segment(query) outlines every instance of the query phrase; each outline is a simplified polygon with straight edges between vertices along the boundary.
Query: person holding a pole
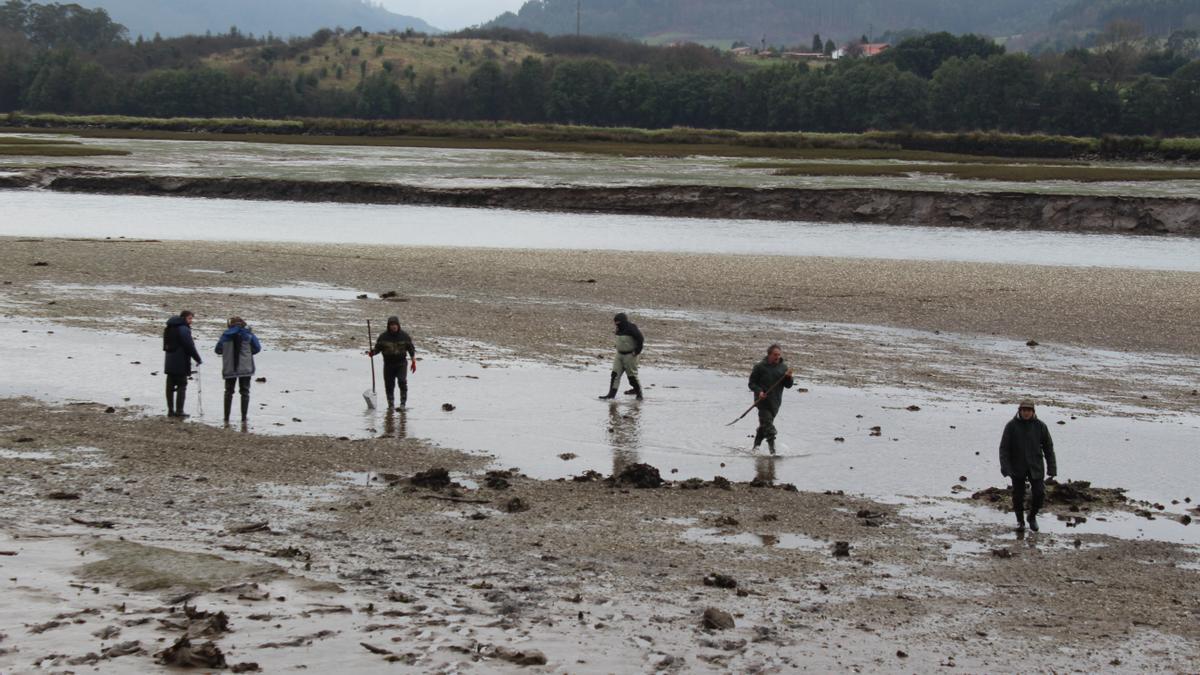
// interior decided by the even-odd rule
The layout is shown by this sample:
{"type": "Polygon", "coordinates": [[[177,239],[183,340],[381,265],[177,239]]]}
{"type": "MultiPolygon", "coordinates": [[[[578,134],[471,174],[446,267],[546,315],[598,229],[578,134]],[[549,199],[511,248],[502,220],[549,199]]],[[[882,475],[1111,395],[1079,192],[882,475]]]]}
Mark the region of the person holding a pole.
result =
{"type": "Polygon", "coordinates": [[[394,398],[394,390],[398,384],[400,395],[400,410],[406,405],[408,393],[407,376],[409,371],[415,373],[417,366],[415,356],[415,350],[411,336],[401,328],[398,317],[390,316],[387,320],[387,329],[379,335],[372,350],[368,355],[381,354],[384,360],[384,384],[389,410],[396,409],[394,398]],[[411,358],[411,366],[406,362],[411,358]]]}
{"type": "Polygon", "coordinates": [[[776,452],[775,443],[777,432],[773,422],[781,407],[783,389],[792,387],[794,383],[792,370],[784,363],[780,345],[772,344],[768,348],[766,357],[754,366],[749,378],[749,388],[754,394],[754,407],[758,408],[759,425],[756,431],[754,442],[754,450],[758,449],[764,439],[767,440],[769,451],[773,456],[776,452]]]}

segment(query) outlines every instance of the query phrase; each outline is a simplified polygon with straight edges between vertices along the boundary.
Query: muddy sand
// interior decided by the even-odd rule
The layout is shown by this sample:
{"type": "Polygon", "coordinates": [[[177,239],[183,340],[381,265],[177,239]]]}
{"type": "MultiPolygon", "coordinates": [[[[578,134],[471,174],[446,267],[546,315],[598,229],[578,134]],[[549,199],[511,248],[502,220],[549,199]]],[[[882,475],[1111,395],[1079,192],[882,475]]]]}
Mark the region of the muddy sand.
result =
{"type": "Polygon", "coordinates": [[[802,668],[818,670],[921,671],[953,666],[968,670],[1191,671],[1199,657],[1200,578],[1195,550],[1168,544],[1046,534],[1017,538],[1008,527],[832,494],[799,493],[782,486],[668,484],[654,489],[592,481],[532,481],[515,473],[479,475],[480,459],[388,439],[352,442],[312,437],[266,437],[110,412],[98,404],[54,407],[19,399],[0,400],[0,430],[6,447],[0,504],[6,524],[0,537],[5,603],[0,665],[6,671],[101,669],[102,673],[152,669],[153,658],[188,634],[194,649],[212,640],[228,666],[256,663],[266,671],[403,669],[426,672],[533,670],[563,672],[771,672],[802,668]],[[408,479],[437,465],[463,486],[419,487],[408,479]],[[849,542],[848,556],[834,555],[837,541],[849,542]]]}
{"type": "MultiPolygon", "coordinates": [[[[947,500],[917,497],[884,502],[769,483],[673,482],[650,488],[601,480],[535,481],[515,471],[487,475],[488,460],[414,439],[260,435],[150,417],[112,401],[69,405],[0,398],[0,584],[0,670],[128,672],[179,659],[189,635],[191,660],[211,668],[330,671],[774,672],[793,669],[891,671],[965,670],[1194,671],[1200,655],[1200,558],[1194,546],[1058,530],[1018,538],[999,509],[982,518],[947,500]],[[445,468],[450,484],[414,476],[445,468]]],[[[608,360],[610,313],[628,309],[650,338],[646,358],[660,365],[742,372],[768,341],[783,340],[804,382],[918,388],[998,401],[1032,393],[1118,414],[1169,415],[1195,411],[1196,328],[1197,274],[993,265],[680,255],[7,239],[0,246],[3,310],[8,316],[156,336],[165,315],[188,305],[210,333],[228,313],[247,316],[274,349],[354,348],[362,343],[360,320],[398,313],[426,350],[461,358],[516,357],[582,367],[608,360]]],[[[1098,516],[1091,506],[1054,505],[1044,521],[1098,516]]]]}

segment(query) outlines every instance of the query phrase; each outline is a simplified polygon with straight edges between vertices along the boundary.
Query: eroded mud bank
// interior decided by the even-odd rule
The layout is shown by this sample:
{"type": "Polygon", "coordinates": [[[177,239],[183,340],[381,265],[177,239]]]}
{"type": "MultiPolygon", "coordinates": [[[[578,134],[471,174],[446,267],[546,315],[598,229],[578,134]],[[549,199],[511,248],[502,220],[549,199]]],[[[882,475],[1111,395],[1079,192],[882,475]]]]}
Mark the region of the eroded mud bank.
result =
{"type": "Polygon", "coordinates": [[[438,189],[407,185],[346,181],[306,181],[254,178],[222,178],[100,174],[90,170],[72,168],[37,171],[0,177],[0,188],[33,187],[79,193],[176,196],[342,203],[419,205],[687,217],[834,222],[1110,233],[1134,233],[1200,236],[1200,199],[1184,199],[1005,193],[954,193],[931,191],[865,189],[759,189],[711,186],[585,187],[517,187],[438,189]]]}

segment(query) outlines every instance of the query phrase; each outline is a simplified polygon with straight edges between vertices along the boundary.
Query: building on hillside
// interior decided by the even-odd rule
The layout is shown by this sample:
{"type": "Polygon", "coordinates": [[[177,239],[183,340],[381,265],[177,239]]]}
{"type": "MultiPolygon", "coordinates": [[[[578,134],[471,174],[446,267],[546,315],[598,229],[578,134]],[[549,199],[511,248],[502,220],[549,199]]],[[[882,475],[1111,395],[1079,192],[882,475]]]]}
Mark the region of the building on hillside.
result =
{"type": "Polygon", "coordinates": [[[890,45],[886,43],[864,43],[860,45],[861,51],[861,55],[865,57],[871,57],[879,54],[888,49],[890,45]]]}

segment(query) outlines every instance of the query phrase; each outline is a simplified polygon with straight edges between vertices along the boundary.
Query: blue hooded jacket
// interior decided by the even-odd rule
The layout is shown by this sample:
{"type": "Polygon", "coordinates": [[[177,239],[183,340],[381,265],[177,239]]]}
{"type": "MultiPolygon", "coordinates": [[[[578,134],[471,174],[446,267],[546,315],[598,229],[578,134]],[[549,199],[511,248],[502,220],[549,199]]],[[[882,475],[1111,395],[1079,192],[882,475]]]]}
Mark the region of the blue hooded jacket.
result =
{"type": "Polygon", "coordinates": [[[261,345],[258,339],[249,328],[241,325],[235,325],[226,330],[216,344],[215,352],[223,357],[222,374],[224,379],[229,379],[252,376],[255,372],[254,355],[261,351],[261,345]]]}

